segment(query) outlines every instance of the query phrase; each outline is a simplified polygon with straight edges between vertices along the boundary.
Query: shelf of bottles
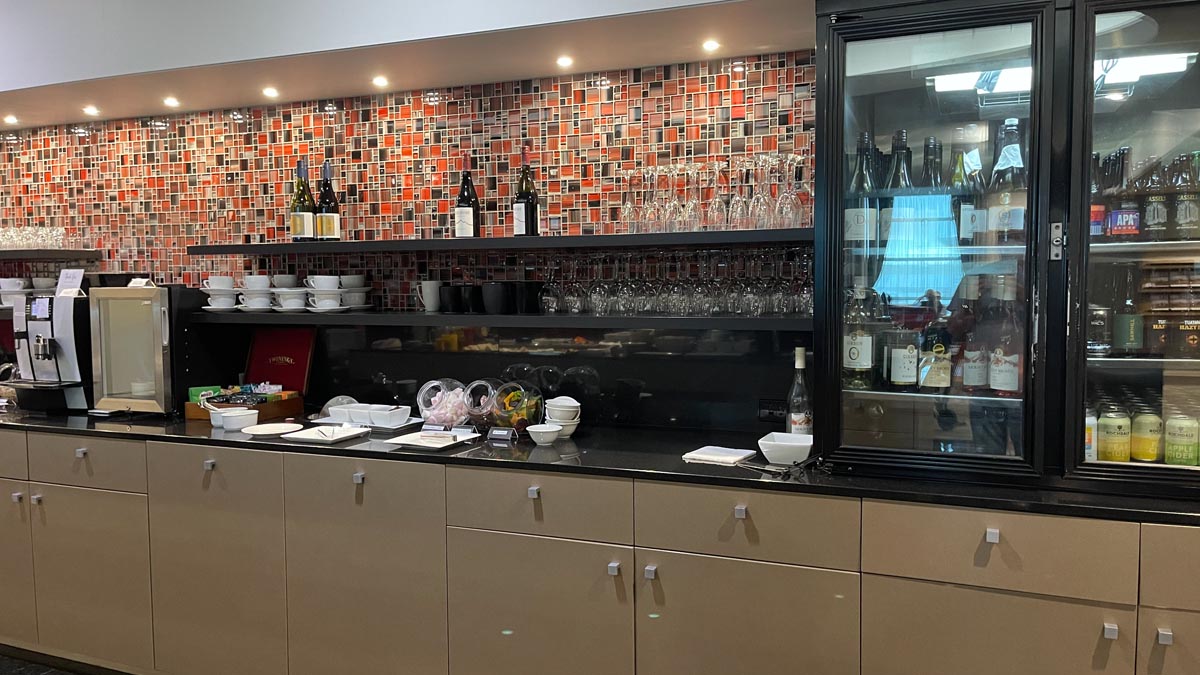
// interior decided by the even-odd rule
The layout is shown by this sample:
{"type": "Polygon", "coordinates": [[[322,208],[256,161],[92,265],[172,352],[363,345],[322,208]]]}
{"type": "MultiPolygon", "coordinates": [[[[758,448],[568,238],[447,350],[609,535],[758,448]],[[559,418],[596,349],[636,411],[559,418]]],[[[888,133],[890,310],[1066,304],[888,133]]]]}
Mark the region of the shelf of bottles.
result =
{"type": "Polygon", "coordinates": [[[1090,230],[1087,277],[1087,380],[1083,435],[1085,463],[1139,463],[1175,469],[1196,469],[1200,461],[1200,111],[1200,39],[1190,27],[1200,20],[1200,5],[1190,4],[1098,14],[1095,20],[1090,187],[1090,230]]]}
{"type": "Polygon", "coordinates": [[[1028,308],[1026,304],[1026,204],[1031,202],[1028,147],[1032,73],[1031,24],[1017,24],[849,42],[846,48],[844,134],[847,146],[843,175],[842,320],[842,445],[905,452],[1024,456],[1023,398],[1028,308]]]}

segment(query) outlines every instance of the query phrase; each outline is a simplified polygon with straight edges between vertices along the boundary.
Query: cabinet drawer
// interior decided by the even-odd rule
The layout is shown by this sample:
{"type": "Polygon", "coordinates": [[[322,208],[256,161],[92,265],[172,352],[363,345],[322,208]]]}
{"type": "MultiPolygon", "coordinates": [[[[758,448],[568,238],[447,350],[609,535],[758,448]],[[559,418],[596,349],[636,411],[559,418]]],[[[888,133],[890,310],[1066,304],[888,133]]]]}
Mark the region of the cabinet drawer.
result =
{"type": "Polygon", "coordinates": [[[1143,524],[1141,528],[1141,587],[1140,604],[1154,607],[1184,609],[1200,611],[1200,586],[1194,564],[1200,559],[1200,528],[1179,526],[1143,524]]]}
{"type": "Polygon", "coordinates": [[[742,490],[635,480],[635,540],[638,546],[847,570],[859,570],[861,503],[859,499],[802,495],[758,490],[742,490]]]}
{"type": "Polygon", "coordinates": [[[863,500],[863,571],[889,575],[1134,605],[1138,598],[1139,526],[1133,523],[863,500]],[[989,534],[998,537],[997,543],[988,543],[989,534]]]}
{"type": "Polygon", "coordinates": [[[0,430],[0,478],[19,480],[26,480],[28,476],[28,469],[26,435],[24,431],[6,430],[0,430]]]}
{"type": "Polygon", "coordinates": [[[54,434],[28,433],[28,439],[31,450],[29,460],[29,480],[58,484],[141,493],[146,493],[146,447],[143,441],[54,434]]]}
{"type": "Polygon", "coordinates": [[[1141,607],[1139,611],[1137,670],[1138,675],[1194,675],[1200,671],[1200,613],[1141,607]]]}
{"type": "Polygon", "coordinates": [[[630,479],[570,476],[558,474],[461,467],[447,467],[447,524],[454,526],[629,544],[633,542],[633,485],[630,479]]]}
{"type": "Polygon", "coordinates": [[[1133,606],[1064,599],[864,574],[862,580],[862,675],[1133,675],[1135,654],[1136,610],[1133,606]],[[1117,629],[1114,639],[1105,638],[1105,623],[1117,629]]]}

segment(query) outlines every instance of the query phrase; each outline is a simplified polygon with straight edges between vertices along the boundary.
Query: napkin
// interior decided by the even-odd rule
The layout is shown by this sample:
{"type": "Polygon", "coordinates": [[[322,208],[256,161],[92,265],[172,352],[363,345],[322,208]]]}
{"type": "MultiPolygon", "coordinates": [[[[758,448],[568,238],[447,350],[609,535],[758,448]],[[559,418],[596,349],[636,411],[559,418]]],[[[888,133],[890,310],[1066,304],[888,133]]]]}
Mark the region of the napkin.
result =
{"type": "Polygon", "coordinates": [[[702,463],[732,466],[751,458],[757,454],[755,450],[729,448],[717,446],[706,446],[682,455],[684,462],[693,463],[702,463]]]}

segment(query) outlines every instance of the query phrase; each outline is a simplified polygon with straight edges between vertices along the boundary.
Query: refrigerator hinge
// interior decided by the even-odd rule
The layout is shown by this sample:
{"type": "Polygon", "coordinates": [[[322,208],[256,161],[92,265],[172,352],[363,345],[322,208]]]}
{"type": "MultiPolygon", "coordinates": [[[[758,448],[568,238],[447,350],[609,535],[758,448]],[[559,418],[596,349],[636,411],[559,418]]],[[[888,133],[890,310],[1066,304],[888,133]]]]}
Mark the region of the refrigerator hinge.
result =
{"type": "Polygon", "coordinates": [[[1066,243],[1066,236],[1064,232],[1064,226],[1062,222],[1054,222],[1050,224],[1050,252],[1049,259],[1055,261],[1063,259],[1063,250],[1066,243]]]}

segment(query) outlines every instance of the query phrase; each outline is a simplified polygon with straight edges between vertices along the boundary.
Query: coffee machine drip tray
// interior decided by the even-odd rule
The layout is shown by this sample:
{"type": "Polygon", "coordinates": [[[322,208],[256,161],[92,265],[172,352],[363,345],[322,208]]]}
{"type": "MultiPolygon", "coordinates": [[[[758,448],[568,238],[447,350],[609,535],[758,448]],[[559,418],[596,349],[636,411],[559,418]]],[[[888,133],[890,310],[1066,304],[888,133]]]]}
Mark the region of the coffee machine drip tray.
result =
{"type": "Polygon", "coordinates": [[[82,386],[82,383],[78,381],[56,381],[40,380],[14,379],[4,383],[15,389],[49,390],[62,389],[82,386]]]}

